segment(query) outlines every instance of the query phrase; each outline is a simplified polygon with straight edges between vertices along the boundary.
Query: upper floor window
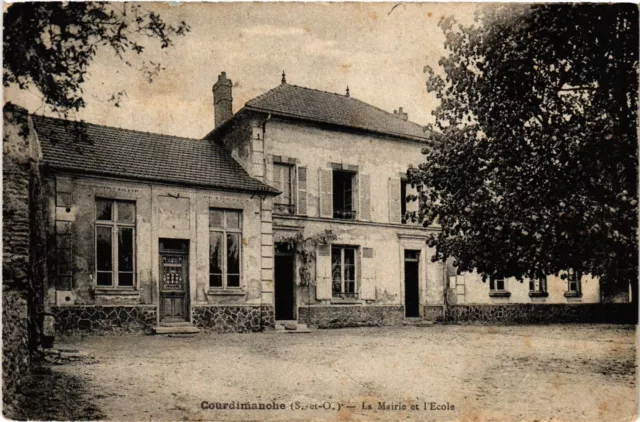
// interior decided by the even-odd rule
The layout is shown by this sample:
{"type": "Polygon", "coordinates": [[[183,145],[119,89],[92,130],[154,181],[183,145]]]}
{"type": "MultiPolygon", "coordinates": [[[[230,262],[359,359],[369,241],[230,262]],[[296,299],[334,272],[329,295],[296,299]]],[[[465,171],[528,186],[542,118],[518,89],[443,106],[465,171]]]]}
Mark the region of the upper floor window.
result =
{"type": "Polygon", "coordinates": [[[135,202],[107,199],[96,199],[96,212],[95,231],[96,246],[95,250],[96,268],[96,285],[100,287],[133,288],[135,281],[135,202]]]}
{"type": "Polygon", "coordinates": [[[209,209],[209,286],[213,288],[240,288],[241,271],[242,225],[241,212],[236,210],[214,209],[209,209]]]}
{"type": "Polygon", "coordinates": [[[349,171],[339,170],[333,170],[333,217],[343,219],[355,219],[356,212],[354,204],[354,181],[357,173],[349,171]]]}
{"type": "Polygon", "coordinates": [[[332,246],[331,252],[332,284],[332,293],[334,297],[346,297],[353,298],[357,297],[356,268],[356,247],[346,246],[332,246]]]}
{"type": "Polygon", "coordinates": [[[274,163],[273,168],[273,174],[274,186],[283,193],[274,198],[274,213],[295,215],[295,197],[294,180],[295,168],[293,164],[278,163],[274,163]]]}

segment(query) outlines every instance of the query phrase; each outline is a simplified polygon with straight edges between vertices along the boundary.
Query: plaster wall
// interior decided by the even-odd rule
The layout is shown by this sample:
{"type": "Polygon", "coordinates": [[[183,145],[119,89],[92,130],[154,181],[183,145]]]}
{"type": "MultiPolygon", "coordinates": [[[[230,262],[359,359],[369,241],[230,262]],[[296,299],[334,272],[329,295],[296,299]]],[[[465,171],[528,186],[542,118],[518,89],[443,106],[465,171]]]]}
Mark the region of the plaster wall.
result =
{"type": "Polygon", "coordinates": [[[567,281],[558,276],[553,275],[547,276],[547,285],[548,297],[529,297],[529,279],[521,282],[514,278],[506,278],[506,290],[511,293],[510,297],[490,297],[489,281],[483,282],[480,274],[473,272],[460,275],[449,275],[447,283],[449,302],[453,304],[530,304],[563,304],[596,303],[600,302],[600,291],[599,280],[588,275],[582,276],[582,297],[564,297],[567,290],[567,281]]]}
{"type": "Polygon", "coordinates": [[[159,239],[164,238],[189,240],[189,269],[190,304],[195,305],[218,304],[260,304],[262,286],[260,265],[261,255],[261,227],[260,198],[246,194],[227,192],[72,175],[59,175],[49,183],[55,183],[59,198],[61,192],[71,194],[64,197],[68,203],[60,204],[60,198],[50,217],[59,225],[68,225],[72,237],[73,253],[73,289],[61,291],[52,285],[48,297],[50,303],[60,306],[95,305],[133,305],[158,304],[158,283],[160,275],[159,250],[159,239]],[[135,287],[132,291],[98,288],[95,283],[95,198],[136,201],[135,263],[136,273],[135,287]],[[241,210],[243,234],[241,290],[209,289],[209,222],[208,211],[210,207],[241,210]]]}

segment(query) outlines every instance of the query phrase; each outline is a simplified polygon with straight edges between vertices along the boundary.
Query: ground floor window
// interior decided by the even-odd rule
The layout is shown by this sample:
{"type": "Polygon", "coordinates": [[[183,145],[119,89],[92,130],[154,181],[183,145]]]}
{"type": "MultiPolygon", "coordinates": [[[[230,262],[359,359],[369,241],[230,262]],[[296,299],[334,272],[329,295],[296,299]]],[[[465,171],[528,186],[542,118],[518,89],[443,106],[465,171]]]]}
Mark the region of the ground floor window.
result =
{"type": "Polygon", "coordinates": [[[240,288],[241,270],[242,226],[241,211],[235,210],[209,209],[209,286],[212,288],[240,288]]]}
{"type": "Polygon", "coordinates": [[[529,297],[548,297],[547,288],[547,278],[546,276],[542,278],[534,278],[529,280],[529,297]]]}
{"type": "Polygon", "coordinates": [[[332,293],[334,297],[346,297],[353,298],[357,297],[356,269],[356,254],[357,248],[350,246],[333,246],[331,250],[332,272],[332,293]]]}
{"type": "Polygon", "coordinates": [[[101,287],[133,288],[135,280],[135,202],[106,199],[96,199],[96,222],[95,226],[96,252],[96,286],[101,287]]]}
{"type": "Polygon", "coordinates": [[[573,270],[569,270],[567,278],[567,292],[564,294],[567,296],[581,296],[581,273],[573,270]]]}
{"type": "Polygon", "coordinates": [[[490,292],[490,296],[495,297],[506,297],[511,296],[507,289],[507,281],[504,277],[500,276],[492,276],[489,281],[490,292]]]}

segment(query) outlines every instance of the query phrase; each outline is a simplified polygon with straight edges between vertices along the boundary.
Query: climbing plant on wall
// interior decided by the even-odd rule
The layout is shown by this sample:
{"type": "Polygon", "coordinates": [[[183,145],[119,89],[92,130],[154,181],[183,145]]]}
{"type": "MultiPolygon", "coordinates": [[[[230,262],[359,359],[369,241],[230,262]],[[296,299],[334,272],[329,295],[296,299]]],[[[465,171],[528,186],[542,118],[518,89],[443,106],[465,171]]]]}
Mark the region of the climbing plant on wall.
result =
{"type": "Polygon", "coordinates": [[[321,232],[305,238],[302,232],[297,232],[295,235],[281,239],[280,243],[286,244],[288,249],[295,251],[300,262],[299,273],[300,285],[305,286],[313,285],[313,280],[311,276],[311,268],[315,261],[317,247],[329,245],[332,241],[338,238],[332,231],[327,229],[321,232]]]}

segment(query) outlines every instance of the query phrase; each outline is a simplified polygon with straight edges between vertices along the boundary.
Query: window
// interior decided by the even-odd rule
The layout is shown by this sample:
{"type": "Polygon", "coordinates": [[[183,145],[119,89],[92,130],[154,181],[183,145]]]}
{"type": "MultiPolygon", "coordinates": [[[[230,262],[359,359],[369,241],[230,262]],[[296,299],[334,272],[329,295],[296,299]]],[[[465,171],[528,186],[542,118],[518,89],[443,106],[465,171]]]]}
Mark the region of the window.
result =
{"type": "Polygon", "coordinates": [[[490,297],[509,297],[511,293],[507,291],[507,283],[505,278],[501,276],[495,276],[490,278],[490,297]]]}
{"type": "Polygon", "coordinates": [[[333,246],[331,250],[332,274],[332,291],[333,297],[357,298],[356,269],[356,247],[333,246]]]}
{"type": "Polygon", "coordinates": [[[333,217],[341,219],[355,219],[354,194],[354,178],[356,173],[348,171],[334,170],[333,173],[333,217]]]}
{"type": "Polygon", "coordinates": [[[581,296],[581,273],[573,270],[569,270],[567,278],[567,292],[565,292],[565,297],[577,297],[581,296]]]}
{"type": "Polygon", "coordinates": [[[279,163],[274,163],[273,172],[274,186],[283,193],[275,198],[274,207],[274,213],[295,215],[294,172],[294,166],[289,164],[279,163]]]}
{"type": "Polygon", "coordinates": [[[241,212],[233,210],[213,209],[209,209],[209,285],[212,288],[240,288],[241,264],[242,230],[241,212]]]}
{"type": "Polygon", "coordinates": [[[413,224],[417,223],[417,219],[419,208],[419,204],[417,200],[413,200],[409,201],[407,198],[408,195],[414,196],[418,196],[418,192],[417,188],[409,183],[407,179],[401,179],[400,184],[400,196],[401,218],[401,224],[413,224]]]}
{"type": "Polygon", "coordinates": [[[544,297],[548,296],[547,289],[547,277],[542,277],[544,278],[529,279],[529,297],[544,297]]]}
{"type": "Polygon", "coordinates": [[[56,260],[55,264],[56,268],[56,287],[60,290],[69,290],[73,288],[73,253],[71,231],[71,222],[67,221],[56,221],[56,260]]]}
{"type": "Polygon", "coordinates": [[[96,199],[96,220],[95,224],[96,236],[96,283],[97,287],[133,288],[135,280],[135,202],[105,199],[96,199]]]}

